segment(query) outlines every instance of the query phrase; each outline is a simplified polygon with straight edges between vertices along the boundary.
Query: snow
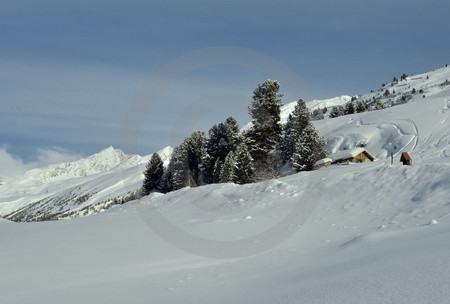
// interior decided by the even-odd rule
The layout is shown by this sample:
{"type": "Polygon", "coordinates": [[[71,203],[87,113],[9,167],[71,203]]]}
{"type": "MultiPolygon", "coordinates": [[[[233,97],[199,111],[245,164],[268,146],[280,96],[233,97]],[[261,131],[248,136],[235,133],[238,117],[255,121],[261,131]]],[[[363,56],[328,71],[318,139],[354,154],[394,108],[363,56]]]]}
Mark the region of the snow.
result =
{"type": "Polygon", "coordinates": [[[335,153],[328,156],[327,159],[331,159],[331,161],[333,161],[351,158],[356,156],[361,153],[365,150],[364,148],[360,148],[356,147],[358,148],[353,148],[346,150],[339,151],[335,153]]]}
{"type": "Polygon", "coordinates": [[[320,165],[333,162],[333,159],[331,158],[324,158],[322,159],[317,161],[315,165],[320,165]]]}
{"type": "MultiPolygon", "coordinates": [[[[142,199],[115,206],[95,215],[51,222],[16,223],[0,219],[0,294],[2,303],[200,303],[446,303],[450,297],[450,198],[449,194],[450,182],[450,90],[439,86],[448,75],[448,68],[411,77],[404,82],[427,83],[427,96],[399,106],[315,122],[316,127],[328,140],[328,149],[333,152],[351,149],[364,142],[366,149],[378,159],[374,162],[344,166],[330,166],[316,171],[300,173],[269,181],[247,185],[219,184],[183,189],[163,195],[154,193],[142,199]],[[414,166],[404,166],[398,162],[402,151],[410,152],[414,166]],[[390,166],[390,152],[395,154],[395,164],[390,166]]],[[[117,165],[109,170],[79,177],[57,179],[49,183],[29,188],[31,198],[45,197],[45,187],[55,187],[80,191],[99,191],[84,203],[119,195],[138,186],[145,163],[124,168],[117,165]]],[[[13,193],[23,189],[18,183],[2,185],[0,211],[22,204],[21,196],[13,193]]]]}
{"type": "MultiPolygon", "coordinates": [[[[34,220],[41,216],[51,216],[51,218],[69,217],[92,214],[106,208],[116,199],[124,197],[141,186],[145,167],[151,156],[127,155],[120,150],[110,147],[100,152],[75,162],[68,163],[30,170],[23,177],[8,181],[0,188],[0,216],[5,216],[20,212],[19,217],[34,220]]],[[[167,166],[173,149],[169,146],[158,152],[167,166]]]]}
{"type": "Polygon", "coordinates": [[[312,111],[316,109],[321,108],[330,107],[339,105],[343,106],[350,101],[351,101],[352,97],[347,95],[343,95],[343,96],[336,97],[328,99],[322,100],[313,100],[308,102],[307,104],[308,108],[312,111]]]}
{"type": "Polygon", "coordinates": [[[212,185],[201,188],[185,189],[165,195],[158,195],[112,208],[103,213],[88,217],[62,221],[31,223],[0,223],[0,240],[3,245],[0,255],[2,301],[6,303],[60,303],[62,298],[75,303],[289,303],[412,303],[445,302],[450,295],[448,290],[450,265],[448,254],[450,248],[448,184],[450,173],[448,161],[443,169],[441,165],[432,165],[410,167],[368,166],[366,171],[353,166],[332,170],[326,169],[256,184],[239,186],[231,184],[212,185]],[[172,235],[173,231],[160,231],[155,212],[161,214],[173,224],[190,234],[172,235]],[[310,193],[311,185],[316,185],[323,193],[310,193]],[[282,228],[273,234],[267,232],[281,223],[282,228]],[[440,222],[435,225],[428,225],[433,220],[440,222]],[[292,212],[300,206],[302,212],[292,212]]]}

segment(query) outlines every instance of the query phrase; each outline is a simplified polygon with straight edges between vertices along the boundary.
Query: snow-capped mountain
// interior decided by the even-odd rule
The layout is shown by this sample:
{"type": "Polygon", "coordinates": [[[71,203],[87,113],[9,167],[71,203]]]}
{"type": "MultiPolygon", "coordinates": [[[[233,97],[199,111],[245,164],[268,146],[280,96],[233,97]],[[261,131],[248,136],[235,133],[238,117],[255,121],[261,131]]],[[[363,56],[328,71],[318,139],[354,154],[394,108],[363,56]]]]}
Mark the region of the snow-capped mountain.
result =
{"type": "MultiPolygon", "coordinates": [[[[0,189],[0,216],[17,221],[51,220],[96,213],[120,202],[139,188],[142,182],[144,168],[151,156],[128,155],[119,149],[109,147],[94,155],[73,162],[33,169],[25,173],[22,177],[6,182],[0,189]]],[[[172,152],[172,147],[167,147],[158,152],[166,165],[172,152]]]]}
{"type": "Polygon", "coordinates": [[[31,180],[37,183],[47,183],[52,181],[76,177],[83,177],[98,173],[104,172],[112,169],[120,164],[123,168],[139,165],[142,161],[142,157],[138,155],[128,155],[119,149],[116,149],[112,147],[108,147],[100,152],[77,161],[48,166],[49,167],[29,170],[24,176],[19,179],[24,180],[31,180]]]}

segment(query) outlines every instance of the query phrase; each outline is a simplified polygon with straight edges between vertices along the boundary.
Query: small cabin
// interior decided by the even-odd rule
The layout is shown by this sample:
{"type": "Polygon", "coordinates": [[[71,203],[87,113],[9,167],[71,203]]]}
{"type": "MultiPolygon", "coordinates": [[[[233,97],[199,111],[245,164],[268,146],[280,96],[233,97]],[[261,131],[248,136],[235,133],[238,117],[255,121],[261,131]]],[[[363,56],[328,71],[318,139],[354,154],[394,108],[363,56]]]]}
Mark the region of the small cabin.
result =
{"type": "Polygon", "coordinates": [[[353,148],[351,149],[339,151],[330,155],[326,158],[320,160],[315,163],[314,167],[317,169],[324,166],[332,164],[347,163],[354,163],[373,162],[376,158],[363,148],[353,148]]]}
{"type": "Polygon", "coordinates": [[[403,165],[407,165],[412,166],[412,159],[408,153],[406,152],[402,152],[400,160],[401,163],[402,161],[403,165]]]}

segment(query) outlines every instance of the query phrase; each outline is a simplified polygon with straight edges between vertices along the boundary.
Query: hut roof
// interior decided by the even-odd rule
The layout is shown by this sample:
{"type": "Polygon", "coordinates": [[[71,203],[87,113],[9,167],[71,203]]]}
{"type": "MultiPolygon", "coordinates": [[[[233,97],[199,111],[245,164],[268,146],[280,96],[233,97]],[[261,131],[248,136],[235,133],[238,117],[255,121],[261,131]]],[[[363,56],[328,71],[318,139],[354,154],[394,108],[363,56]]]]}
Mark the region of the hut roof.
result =
{"type": "Polygon", "coordinates": [[[353,148],[346,150],[339,151],[330,155],[326,158],[320,160],[315,163],[316,166],[319,165],[323,164],[327,162],[335,162],[341,160],[350,159],[355,157],[361,153],[365,152],[372,160],[376,159],[366,150],[364,148],[356,147],[357,148],[353,148]]]}
{"type": "Polygon", "coordinates": [[[333,160],[330,158],[325,158],[318,160],[315,164],[316,166],[321,165],[328,163],[331,163],[333,160]]]}
{"type": "Polygon", "coordinates": [[[345,159],[353,158],[354,157],[365,151],[368,153],[364,148],[356,147],[357,148],[353,148],[346,150],[339,151],[328,156],[328,158],[330,158],[334,161],[345,159]]]}
{"type": "Polygon", "coordinates": [[[408,153],[406,152],[402,152],[401,159],[408,160],[406,161],[412,160],[412,159],[408,153]]]}

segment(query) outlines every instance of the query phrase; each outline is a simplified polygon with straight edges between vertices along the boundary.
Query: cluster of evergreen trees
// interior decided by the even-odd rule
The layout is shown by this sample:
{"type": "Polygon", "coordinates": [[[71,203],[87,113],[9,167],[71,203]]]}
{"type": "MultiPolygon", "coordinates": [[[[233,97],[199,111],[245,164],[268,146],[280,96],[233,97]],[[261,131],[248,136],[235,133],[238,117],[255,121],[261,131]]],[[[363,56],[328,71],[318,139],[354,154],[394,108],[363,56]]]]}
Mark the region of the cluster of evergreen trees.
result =
{"type": "Polygon", "coordinates": [[[293,112],[284,126],[280,123],[280,109],[283,104],[279,93],[280,85],[277,81],[267,80],[255,89],[253,93],[253,100],[249,107],[249,113],[252,118],[252,126],[241,134],[237,121],[233,117],[229,117],[225,122],[214,125],[209,131],[207,137],[204,132],[196,131],[175,148],[166,170],[159,155],[154,153],[144,172],[145,177],[142,188],[142,194],[147,195],[152,192],[169,192],[188,186],[192,187],[214,183],[231,182],[239,184],[244,184],[273,178],[280,176],[281,172],[297,172],[307,170],[312,170],[316,161],[326,156],[324,148],[325,141],[316,131],[310,120],[310,114],[303,100],[298,101],[293,112]]]}
{"type": "MultiPolygon", "coordinates": [[[[344,106],[340,105],[334,106],[330,109],[329,117],[332,118],[358,113],[380,110],[386,108],[386,106],[379,97],[373,97],[372,100],[367,101],[365,100],[355,101],[357,102],[351,101],[347,102],[344,106]]],[[[316,120],[320,120],[325,118],[325,114],[328,112],[328,108],[320,108],[314,110],[311,114],[311,119],[316,120]]],[[[391,103],[391,106],[397,105],[391,103]]],[[[387,96],[389,96],[389,90],[387,96]]]]}

